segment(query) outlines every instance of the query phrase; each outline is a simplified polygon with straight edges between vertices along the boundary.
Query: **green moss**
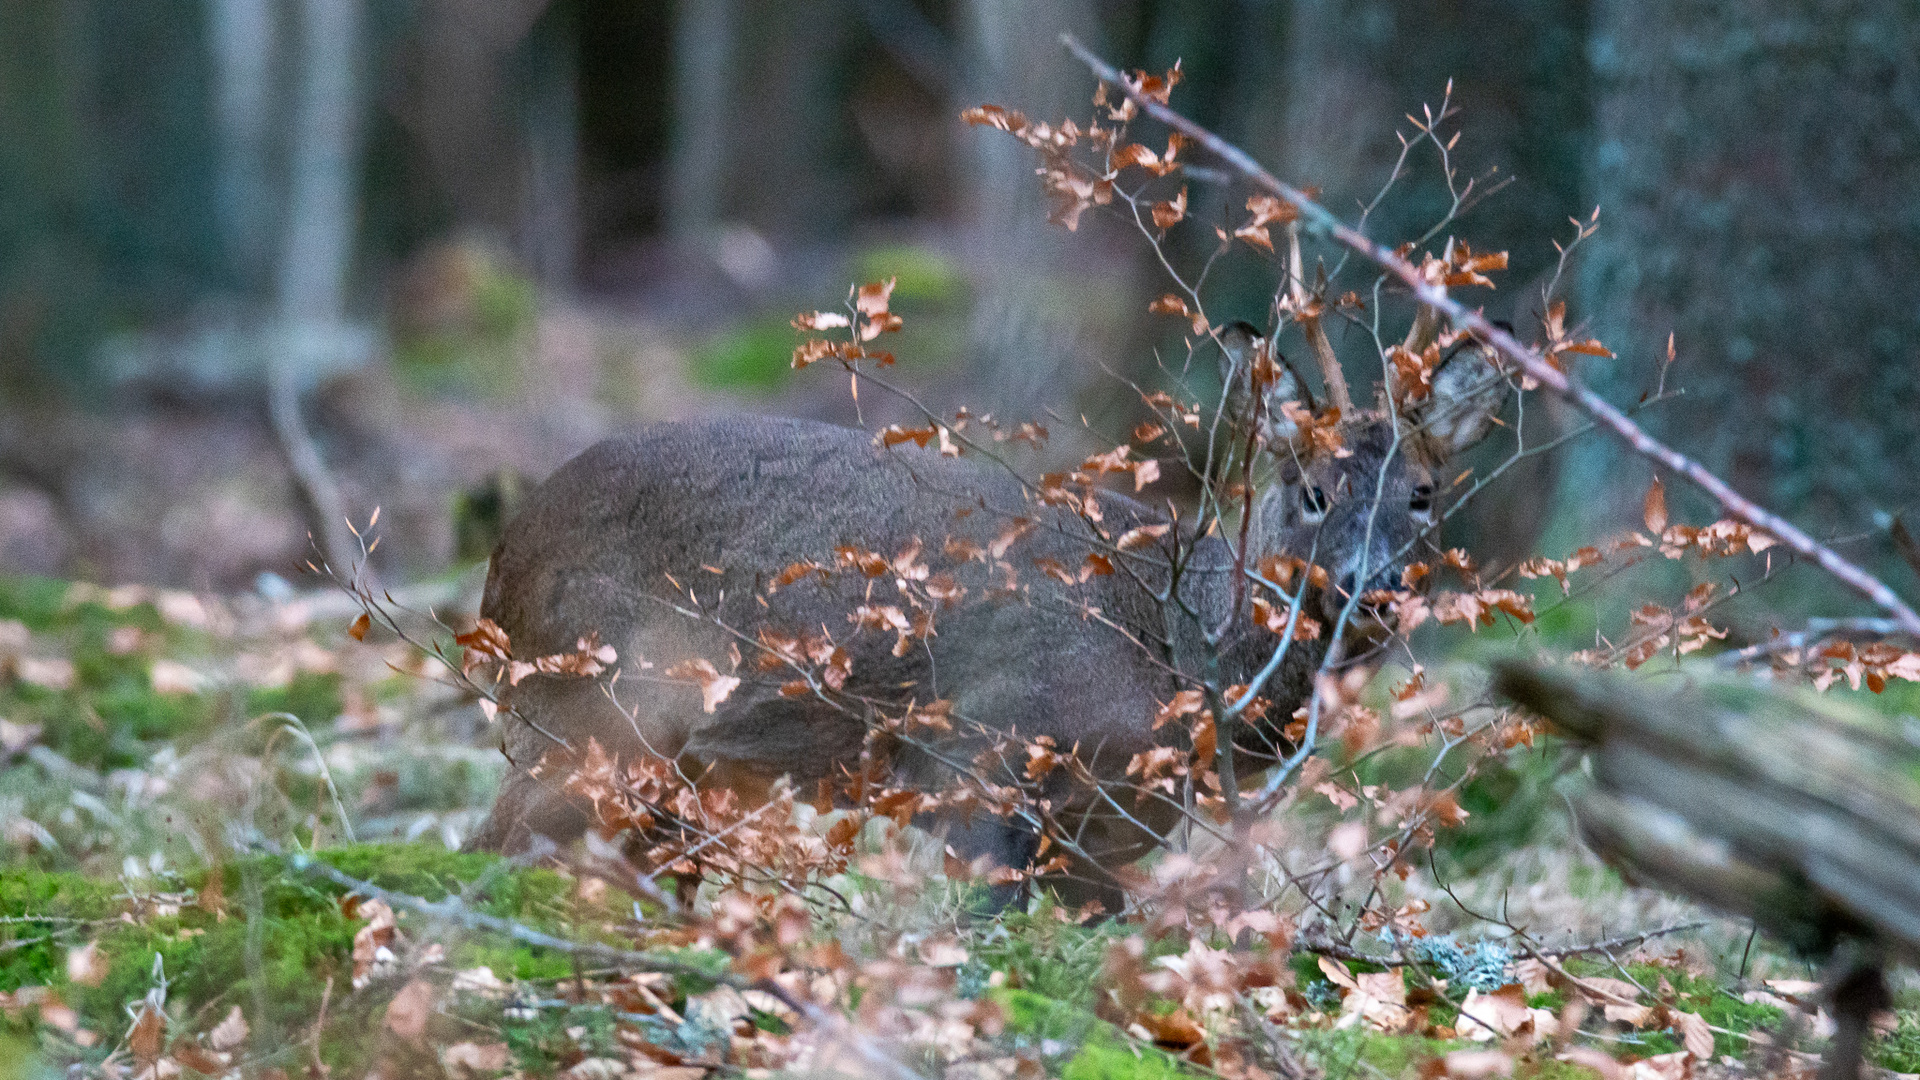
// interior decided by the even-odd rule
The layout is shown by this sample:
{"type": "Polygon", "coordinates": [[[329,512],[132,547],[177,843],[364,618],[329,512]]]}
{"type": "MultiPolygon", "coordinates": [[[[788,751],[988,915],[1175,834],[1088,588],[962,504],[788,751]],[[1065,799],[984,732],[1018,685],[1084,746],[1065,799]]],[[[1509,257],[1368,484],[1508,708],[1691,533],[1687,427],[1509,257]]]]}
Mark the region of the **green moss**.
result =
{"type": "Polygon", "coordinates": [[[790,376],[792,351],[801,338],[784,322],[766,321],[735,328],[697,348],[690,358],[692,379],[698,384],[710,388],[766,392],[782,387],[790,376]]]}
{"type": "Polygon", "coordinates": [[[1178,1060],[1166,1052],[1153,1048],[1137,1048],[1126,1043],[1115,1035],[1104,1031],[1091,1038],[1061,1070],[1062,1080],[1170,1080],[1195,1074],[1182,1068],[1178,1060]]]}
{"type": "MultiPolygon", "coordinates": [[[[1694,976],[1673,968],[1650,964],[1627,964],[1627,973],[1642,986],[1656,989],[1664,978],[1676,995],[1674,1003],[1680,1009],[1700,1015],[1711,1025],[1737,1033],[1777,1027],[1785,1017],[1783,1011],[1772,1006],[1744,1001],[1717,985],[1711,978],[1694,976]]],[[[1651,1054],[1671,1052],[1682,1047],[1676,1032],[1640,1032],[1646,1044],[1640,1052],[1651,1054]]],[[[1715,1033],[1715,1053],[1739,1056],[1746,1052],[1746,1042],[1731,1035],[1715,1033]]],[[[1568,968],[1575,974],[1619,974],[1606,965],[1583,961],[1568,968]]]]}
{"type": "MultiPolygon", "coordinates": [[[[1287,963],[1295,975],[1299,989],[1311,999],[1317,997],[1338,1001],[1338,991],[1334,984],[1326,978],[1320,966],[1320,957],[1312,952],[1300,951],[1292,954],[1287,963]]],[[[1349,971],[1355,973],[1376,973],[1387,970],[1384,965],[1365,961],[1342,961],[1349,971]]]]}
{"type": "Polygon", "coordinates": [[[0,1030],[0,1080],[25,1080],[32,1076],[50,1076],[55,1072],[38,1060],[34,1043],[28,1032],[0,1030]]]}
{"type": "Polygon", "coordinates": [[[1920,1018],[1909,1012],[1901,1012],[1896,1030],[1873,1044],[1868,1055],[1875,1065],[1893,1072],[1909,1074],[1920,1073],[1920,1018]]]}
{"type": "Polygon", "coordinates": [[[882,281],[890,277],[897,280],[892,298],[896,305],[903,302],[955,303],[963,297],[967,286],[966,278],[957,262],[940,251],[912,245],[888,245],[863,251],[855,261],[854,278],[861,282],[882,281]]]}
{"type": "MultiPolygon", "coordinates": [[[[310,1022],[329,978],[338,1002],[352,974],[351,940],[362,923],[342,915],[338,901],[344,890],[318,878],[292,873],[283,859],[262,856],[191,874],[179,881],[175,912],[127,922],[116,917],[130,905],[118,887],[68,873],[12,871],[0,876],[0,915],[79,919],[97,923],[0,924],[0,991],[27,985],[55,985],[92,1030],[109,1033],[125,1027],[124,1005],[147,992],[157,954],[169,979],[169,1002],[181,1015],[200,1014],[240,1003],[256,1028],[289,1030],[310,1022]],[[66,949],[92,939],[110,961],[108,975],[95,987],[76,986],[66,980],[66,949]]],[[[450,851],[428,844],[367,845],[325,850],[318,857],[346,874],[397,891],[436,900],[461,891],[474,909],[562,936],[581,932],[568,880],[548,870],[513,868],[494,856],[450,851]]],[[[573,970],[568,956],[450,927],[438,927],[403,912],[399,927],[417,941],[436,941],[447,949],[447,964],[455,969],[485,964],[503,978],[560,978],[573,970]]],[[[618,916],[612,908],[586,914],[599,923],[618,916]]]]}
{"type": "Polygon", "coordinates": [[[1174,1055],[1155,1047],[1133,1045],[1113,1027],[1084,1008],[1028,990],[998,990],[992,997],[1008,1012],[1007,1028],[1019,1042],[1038,1043],[1057,1042],[1078,1048],[1060,1068],[1062,1080],[1173,1080],[1194,1075],[1174,1055]]]}
{"type": "Polygon", "coordinates": [[[61,620],[69,587],[68,583],[59,579],[29,576],[17,577],[0,577],[0,619],[18,620],[35,632],[45,632],[61,620]]]}
{"type": "Polygon", "coordinates": [[[1529,995],[1527,999],[1528,1008],[1545,1009],[1556,1014],[1565,1007],[1567,1000],[1567,991],[1559,989],[1555,989],[1542,993],[1529,995]]]}
{"type": "Polygon", "coordinates": [[[69,920],[109,919],[120,910],[117,885],[72,874],[57,874],[28,869],[10,869],[0,875],[0,916],[15,919],[30,915],[54,920],[47,923],[12,923],[0,925],[0,993],[29,985],[45,985],[64,977],[63,953],[47,935],[69,924],[69,920]],[[39,942],[22,946],[20,942],[39,942]]]}
{"type": "Polygon", "coordinates": [[[1549,1058],[1535,1058],[1518,1063],[1514,1075],[1521,1080],[1592,1080],[1596,1072],[1589,1068],[1549,1058]]]}
{"type": "Polygon", "coordinates": [[[461,253],[445,284],[451,286],[447,307],[432,325],[404,329],[394,344],[394,372],[402,386],[419,393],[500,397],[516,391],[539,313],[539,296],[536,284],[506,260],[475,248],[461,253]]]}
{"type": "Polygon", "coordinates": [[[1298,1033],[1298,1047],[1308,1060],[1319,1066],[1329,1080],[1353,1076],[1374,1075],[1373,1069],[1392,1077],[1408,1074],[1420,1063],[1470,1044],[1463,1041],[1444,1041],[1410,1035],[1392,1035],[1356,1027],[1342,1030],[1308,1030],[1298,1033]]]}
{"type": "Polygon", "coordinates": [[[614,1031],[613,1019],[604,1006],[575,1006],[570,1008],[537,1010],[531,1017],[501,1019],[496,1012],[488,1014],[479,1022],[498,1027],[502,1038],[521,1067],[537,1075],[555,1073],[555,1065],[586,1056],[620,1059],[627,1056],[614,1031]]]}
{"type": "Polygon", "coordinates": [[[173,655],[205,645],[198,633],[166,625],[150,603],[113,611],[96,602],[68,603],[72,585],[45,578],[0,578],[0,618],[15,618],[27,625],[50,653],[70,659],[74,666],[74,685],[61,691],[17,682],[0,685],[0,714],[14,721],[42,725],[42,742],[69,760],[97,770],[143,766],[152,753],[151,743],[181,738],[206,729],[222,712],[218,695],[164,695],[153,692],[148,673],[152,648],[173,655]],[[124,655],[110,653],[107,645],[115,629],[138,628],[148,640],[140,652],[124,655]]]}
{"type": "Polygon", "coordinates": [[[309,724],[317,724],[330,721],[340,714],[343,708],[340,690],[340,676],[333,673],[309,673],[300,673],[285,687],[252,689],[247,696],[247,714],[252,717],[271,712],[291,713],[309,724]]]}
{"type": "Polygon", "coordinates": [[[1007,912],[989,929],[969,942],[969,951],[974,963],[1007,974],[1009,984],[1076,1007],[1090,1005],[1109,947],[1122,935],[1122,929],[1111,924],[1086,926],[1063,923],[1053,918],[1045,904],[1036,913],[1007,912]]]}
{"type": "MultiPolygon", "coordinates": [[[[1350,1077],[1396,1077],[1424,1075],[1425,1064],[1455,1050],[1488,1048],[1488,1044],[1459,1040],[1438,1040],[1418,1035],[1392,1034],[1355,1028],[1343,1030],[1308,1030],[1297,1033],[1299,1050],[1305,1058],[1320,1068],[1328,1080],[1343,1080],[1350,1077]]],[[[1592,1071],[1548,1058],[1529,1056],[1517,1061],[1513,1076],[1527,1080],[1592,1080],[1592,1071]]]]}

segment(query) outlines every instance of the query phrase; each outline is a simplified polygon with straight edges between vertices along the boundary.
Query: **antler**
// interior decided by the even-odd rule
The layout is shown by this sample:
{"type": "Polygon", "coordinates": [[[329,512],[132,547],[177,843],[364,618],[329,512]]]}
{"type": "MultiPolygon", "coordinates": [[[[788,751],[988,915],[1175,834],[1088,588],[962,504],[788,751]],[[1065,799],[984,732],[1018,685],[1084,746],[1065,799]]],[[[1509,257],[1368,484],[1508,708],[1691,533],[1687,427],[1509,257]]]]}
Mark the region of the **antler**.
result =
{"type": "Polygon", "coordinates": [[[1306,337],[1318,363],[1330,403],[1344,418],[1353,416],[1353,404],[1342,368],[1312,303],[1313,298],[1306,288],[1297,221],[1288,224],[1289,249],[1288,290],[1294,316],[1306,337]]]}

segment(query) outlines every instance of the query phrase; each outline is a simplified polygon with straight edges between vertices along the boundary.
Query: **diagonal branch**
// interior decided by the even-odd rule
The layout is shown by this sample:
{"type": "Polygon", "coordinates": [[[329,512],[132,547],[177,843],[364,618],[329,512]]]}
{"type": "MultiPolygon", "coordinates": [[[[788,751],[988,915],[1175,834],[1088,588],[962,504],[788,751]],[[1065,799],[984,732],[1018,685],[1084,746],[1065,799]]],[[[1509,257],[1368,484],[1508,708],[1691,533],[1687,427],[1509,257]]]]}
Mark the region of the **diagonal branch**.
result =
{"type": "Polygon", "coordinates": [[[1350,226],[1301,191],[1277,179],[1241,149],[1165,105],[1141,93],[1120,72],[1080,44],[1071,34],[1062,34],[1062,45],[1102,79],[1119,89],[1145,113],[1192,139],[1256,186],[1292,204],[1308,228],[1346,246],[1402,282],[1418,302],[1446,316],[1456,328],[1468,330],[1513,365],[1585,413],[1636,452],[1680,474],[1713,498],[1728,514],[1771,535],[1785,547],[1814,562],[1855,591],[1891,614],[1903,629],[1920,634],[1920,615],[1886,584],[1785,519],[1741,495],[1703,465],[1651,436],[1613,405],[1473,310],[1449,296],[1444,287],[1427,281],[1412,263],[1350,226]]]}

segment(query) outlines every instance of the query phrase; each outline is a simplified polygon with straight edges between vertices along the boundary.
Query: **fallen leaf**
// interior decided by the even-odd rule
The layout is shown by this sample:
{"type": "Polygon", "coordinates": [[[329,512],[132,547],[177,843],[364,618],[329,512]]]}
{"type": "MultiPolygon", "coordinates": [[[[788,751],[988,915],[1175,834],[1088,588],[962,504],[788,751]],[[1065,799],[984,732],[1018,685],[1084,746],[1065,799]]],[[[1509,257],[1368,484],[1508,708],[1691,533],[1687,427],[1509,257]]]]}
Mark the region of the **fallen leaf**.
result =
{"type": "Polygon", "coordinates": [[[226,1016],[208,1035],[209,1044],[217,1051],[229,1051],[241,1045],[249,1036],[249,1028],[239,1006],[235,1004],[226,1016]]]}
{"type": "Polygon", "coordinates": [[[203,675],[187,665],[167,659],[156,659],[150,669],[150,682],[153,692],[164,695],[184,695],[198,693],[206,681],[203,675]]]}
{"type": "Polygon", "coordinates": [[[1590,1047],[1573,1047],[1560,1054],[1557,1059],[1592,1070],[1604,1080],[1628,1080],[1629,1073],[1626,1067],[1600,1050],[1590,1047]]]}
{"type": "Polygon", "coordinates": [[[407,983],[391,1000],[385,1013],[384,1024],[391,1032],[411,1042],[424,1036],[434,1001],[434,991],[432,985],[424,979],[416,978],[407,983]]]}
{"type": "Polygon", "coordinates": [[[365,985],[377,963],[391,959],[390,952],[382,956],[396,934],[395,915],[387,904],[379,900],[368,900],[358,904],[357,915],[367,919],[368,923],[355,933],[352,950],[353,970],[352,985],[356,990],[365,985]]]}
{"type": "Polygon", "coordinates": [[[20,752],[37,741],[43,730],[43,725],[36,723],[16,723],[0,717],[0,761],[20,752]]]}
{"type": "Polygon", "coordinates": [[[1532,1009],[1527,1006],[1524,988],[1515,982],[1488,993],[1471,990],[1461,1005],[1455,1027],[1461,1036],[1478,1042],[1521,1036],[1531,1036],[1530,1041],[1540,1041],[1552,1035],[1558,1029],[1554,1015],[1545,1009],[1532,1009]]]}
{"type": "Polygon", "coordinates": [[[71,661],[63,658],[47,658],[19,657],[15,662],[15,673],[20,681],[51,690],[63,691],[72,688],[75,676],[75,667],[71,661]]]}
{"type": "Polygon", "coordinates": [[[185,1067],[204,1076],[222,1076],[227,1073],[231,1055],[213,1052],[189,1040],[176,1040],[171,1049],[171,1057],[185,1067]]]}
{"type": "Polygon", "coordinates": [[[1634,1063],[1629,1074],[1630,1080],[1685,1080],[1692,1075],[1690,1054],[1684,1050],[1646,1058],[1634,1063]]]}
{"type": "Polygon", "coordinates": [[[66,969],[69,981],[90,987],[100,986],[110,972],[110,962],[96,942],[90,942],[83,946],[68,951],[66,959],[66,969]]]}
{"type": "Polygon", "coordinates": [[[1706,1018],[1694,1013],[1672,1009],[1671,1014],[1674,1031],[1681,1036],[1683,1044],[1689,1054],[1701,1061],[1711,1060],[1714,1048],[1714,1037],[1706,1018]]]}
{"type": "Polygon", "coordinates": [[[1328,832],[1327,848],[1344,862],[1350,862],[1360,856],[1368,848],[1368,831],[1364,822],[1343,822],[1328,832]]]}
{"type": "Polygon", "coordinates": [[[158,1059],[163,1049],[166,1020],[163,1009],[151,1001],[144,1001],[127,1038],[127,1045],[137,1060],[150,1066],[158,1059]]]}
{"type": "Polygon", "coordinates": [[[1343,998],[1340,1018],[1336,1023],[1336,1028],[1350,1027],[1359,1024],[1382,1031],[1393,1032],[1404,1030],[1414,1015],[1407,1007],[1404,975],[1398,968],[1382,972],[1353,975],[1354,986],[1343,998]]]}
{"type": "Polygon", "coordinates": [[[1443,1076],[1457,1080],[1481,1080],[1488,1077],[1512,1075],[1515,1063],[1513,1057],[1502,1050],[1487,1049],[1479,1050],[1468,1049],[1449,1052],[1442,1058],[1443,1076]]]}
{"type": "Polygon", "coordinates": [[[939,937],[921,943],[918,950],[921,960],[929,966],[937,968],[947,967],[958,968],[968,961],[968,952],[958,941],[949,937],[939,937]]]}
{"type": "Polygon", "coordinates": [[[462,1042],[445,1047],[440,1053],[440,1061],[449,1072],[458,1075],[469,1075],[499,1071],[505,1069],[512,1059],[507,1044],[499,1042],[478,1043],[472,1042],[462,1042]]]}
{"type": "Polygon", "coordinates": [[[455,992],[470,993],[483,997],[496,998],[504,995],[509,988],[507,984],[496,976],[489,967],[483,965],[457,972],[452,980],[451,987],[455,992]]]}

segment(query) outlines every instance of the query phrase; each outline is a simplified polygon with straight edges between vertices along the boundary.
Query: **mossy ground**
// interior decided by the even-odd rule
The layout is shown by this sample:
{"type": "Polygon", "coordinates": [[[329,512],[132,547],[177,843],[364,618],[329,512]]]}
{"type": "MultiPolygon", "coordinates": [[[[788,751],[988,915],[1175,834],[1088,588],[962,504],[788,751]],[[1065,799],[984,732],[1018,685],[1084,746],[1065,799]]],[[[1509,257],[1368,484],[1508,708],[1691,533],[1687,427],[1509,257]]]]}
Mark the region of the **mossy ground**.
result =
{"type": "MultiPolygon", "coordinates": [[[[363,1075],[400,975],[352,990],[352,939],[361,924],[341,911],[339,887],[292,871],[277,857],[217,858],[233,840],[219,830],[244,823],[284,847],[340,834],[313,749],[254,721],[265,712],[287,712],[305,724],[361,832],[423,833],[430,842],[327,847],[321,856],[346,874],[431,901],[458,892],[473,909],[560,935],[630,941],[630,901],[582,903],[569,878],[448,850],[435,815],[483,809],[491,789],[487,737],[444,725],[450,699],[423,696],[424,679],[393,674],[383,653],[260,686],[228,676],[193,691],[155,686],[154,661],[169,658],[215,672],[250,644],[167,616],[152,597],[128,603],[54,579],[0,578],[0,620],[16,620],[31,633],[32,654],[71,660],[72,684],[58,689],[0,675],[0,717],[42,730],[0,773],[0,818],[8,838],[0,874],[0,992],[46,986],[75,1010],[80,1028],[100,1036],[90,1048],[29,1021],[30,1009],[0,1014],[0,1080],[10,1080],[38,1048],[41,1062],[97,1062],[127,1033],[128,1009],[165,977],[171,1028],[201,1033],[239,1004],[263,1047],[284,1056],[329,1004],[319,1052],[339,1075],[363,1075]],[[200,845],[183,845],[182,795],[193,783],[236,761],[251,780],[208,805],[200,845]],[[89,986],[68,978],[68,951],[93,942],[108,965],[89,986]],[[365,734],[345,724],[348,709],[385,708],[407,726],[365,734]],[[45,827],[45,839],[19,829],[26,821],[45,827]]],[[[1009,1012],[1006,1048],[1035,1055],[1064,1080],[1163,1080],[1205,1073],[1171,1053],[1136,1041],[1093,1013],[1109,949],[1137,926],[1063,921],[1044,905],[1030,912],[959,916],[970,957],[958,980],[966,995],[992,994],[1009,1012]]],[[[438,1045],[475,1038],[504,1043],[527,1076],[550,1075],[587,1056],[622,1056],[609,1007],[570,997],[577,970],[568,955],[406,915],[399,929],[412,946],[438,945],[437,977],[484,965],[537,1007],[518,1009],[497,998],[448,995],[433,1022],[438,1045]]],[[[1569,842],[1557,808],[1570,761],[1549,737],[1492,763],[1459,793],[1470,822],[1440,835],[1432,869],[1452,883],[1497,869],[1517,850],[1569,842]]],[[[1717,1027],[1715,1054],[1746,1055],[1742,1032],[1782,1027],[1780,1010],[1741,1000],[1728,956],[1712,977],[1624,958],[1625,968],[1583,957],[1566,962],[1575,973],[1633,979],[1717,1027]]],[[[1464,1041],[1356,1030],[1297,1030],[1295,1051],[1328,1076],[1409,1076],[1464,1041]]],[[[1920,1071],[1920,1002],[1902,1000],[1900,1028],[1875,1045],[1875,1062],[1898,1071],[1920,1071]]],[[[1579,863],[1551,887],[1578,897],[1616,898],[1627,888],[1610,870],[1579,863]]],[[[1322,1012],[1338,1013],[1339,994],[1309,954],[1294,957],[1295,987],[1322,1012]]],[[[1616,1031],[1608,1049],[1643,1056],[1679,1049],[1672,1031],[1616,1031]]],[[[1411,763],[1385,754],[1355,765],[1356,780],[1391,784],[1411,763]]],[[[1431,1030],[1451,1026],[1465,986],[1425,997],[1431,1030]]],[[[366,645],[346,642],[341,627],[309,629],[312,640],[343,657],[366,645]]],[[[1518,1076],[1573,1075],[1566,1065],[1522,1059],[1518,1076]]],[[[1175,935],[1149,948],[1148,963],[1182,949],[1175,935]]],[[[657,1038],[696,1042],[707,1036],[695,1025],[657,1038]]],[[[1529,1003],[1557,1011],[1565,997],[1555,991],[1529,1003]]],[[[1760,943],[1754,965],[1787,963],[1760,943]]],[[[1432,989],[1430,972],[1408,977],[1411,990],[1432,989]]],[[[676,1001],[708,988],[681,985],[676,1001]]]]}
{"type": "MultiPolygon", "coordinates": [[[[142,999],[163,974],[171,1026],[192,1031],[241,1004],[255,1032],[300,1032],[314,1025],[324,996],[335,1011],[321,1056],[343,1067],[363,1065],[367,1028],[346,1019],[359,1012],[376,1019],[393,987],[353,993],[352,939],[365,920],[348,917],[340,902],[346,890],[321,878],[295,872],[282,857],[260,856],[182,875],[162,893],[142,893],[73,873],[10,870],[0,880],[0,991],[49,986],[78,1013],[81,1027],[113,1041],[125,1032],[128,1004],[142,999]],[[91,942],[107,960],[106,972],[89,986],[69,979],[67,952],[91,942]]],[[[436,901],[458,893],[471,909],[561,936],[601,938],[624,916],[616,905],[583,903],[574,896],[574,882],[552,871],[514,867],[493,856],[448,851],[436,844],[369,844],[325,850],[315,856],[346,874],[395,891],[436,901]]],[[[570,956],[402,913],[400,931],[416,945],[438,944],[445,954],[434,966],[447,972],[487,966],[502,980],[537,983],[563,981],[577,970],[570,956]]],[[[541,1044],[540,1022],[518,1031],[531,1054],[541,1044]]]]}
{"type": "Polygon", "coordinates": [[[997,991],[994,997],[1006,1011],[1012,1049],[1032,1051],[1055,1068],[1062,1080],[1171,1080],[1199,1074],[1172,1054],[1152,1046],[1142,1046],[1122,1035],[1116,1027],[1099,1019],[1086,1008],[1030,990],[997,991]]]}

